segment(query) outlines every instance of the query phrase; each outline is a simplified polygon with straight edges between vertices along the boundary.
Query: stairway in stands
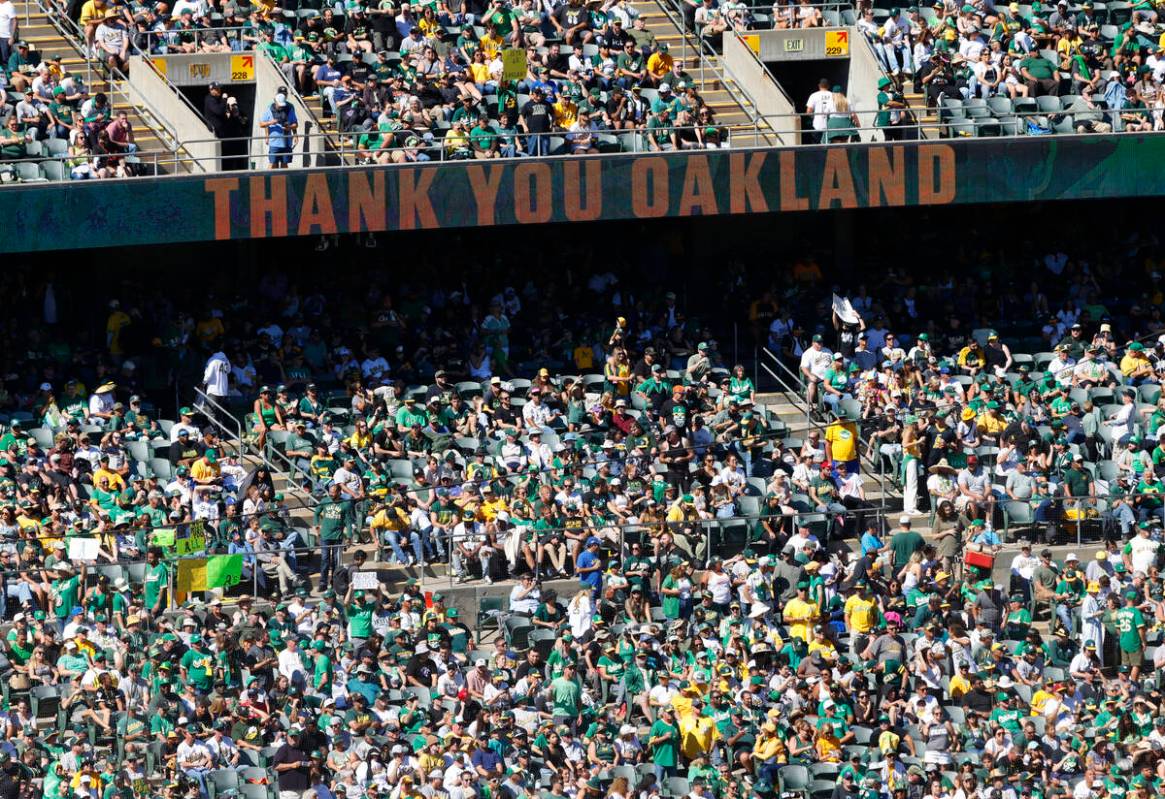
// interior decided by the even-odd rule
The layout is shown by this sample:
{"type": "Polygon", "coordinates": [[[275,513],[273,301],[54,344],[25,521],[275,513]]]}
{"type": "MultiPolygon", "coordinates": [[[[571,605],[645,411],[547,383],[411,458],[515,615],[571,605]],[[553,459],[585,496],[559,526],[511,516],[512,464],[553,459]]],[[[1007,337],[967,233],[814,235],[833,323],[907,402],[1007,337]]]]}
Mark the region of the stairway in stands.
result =
{"type": "MultiPolygon", "coordinates": [[[[712,110],[718,123],[733,129],[738,146],[752,146],[754,129],[750,118],[751,104],[728,75],[720,76],[719,55],[700,55],[695,36],[689,35],[686,49],[687,57],[684,67],[694,81],[698,92],[712,110]],[[705,68],[702,77],[700,67],[702,59],[705,68]]],[[[664,9],[664,5],[672,0],[632,0],[631,6],[645,22],[645,27],[655,34],[657,42],[667,43],[671,54],[678,62],[684,52],[684,34],[664,9]]],[[[775,143],[775,136],[770,143],[761,127],[761,140],[755,144],[775,143]]]]}
{"type": "MultiPolygon", "coordinates": [[[[19,34],[21,39],[28,42],[32,53],[39,53],[41,60],[60,55],[63,69],[85,80],[86,76],[86,63],[81,51],[72,38],[65,35],[61,30],[67,30],[56,11],[50,18],[34,0],[13,0],[19,15],[19,34]]],[[[133,126],[141,160],[148,163],[150,153],[169,154],[170,148],[165,142],[172,139],[163,124],[147,111],[134,106],[129,100],[121,81],[114,81],[111,87],[95,68],[92,73],[92,84],[88,88],[91,94],[102,90],[109,95],[114,114],[122,110],[126,111],[133,126]]],[[[165,171],[175,171],[178,167],[171,165],[164,167],[165,171]]],[[[189,171],[189,166],[184,164],[181,168],[189,171]]]]}
{"type": "Polygon", "coordinates": [[[941,128],[936,109],[927,108],[925,95],[914,91],[913,79],[907,79],[903,86],[903,97],[913,111],[918,122],[921,126],[921,138],[936,139],[940,137],[941,128]]]}

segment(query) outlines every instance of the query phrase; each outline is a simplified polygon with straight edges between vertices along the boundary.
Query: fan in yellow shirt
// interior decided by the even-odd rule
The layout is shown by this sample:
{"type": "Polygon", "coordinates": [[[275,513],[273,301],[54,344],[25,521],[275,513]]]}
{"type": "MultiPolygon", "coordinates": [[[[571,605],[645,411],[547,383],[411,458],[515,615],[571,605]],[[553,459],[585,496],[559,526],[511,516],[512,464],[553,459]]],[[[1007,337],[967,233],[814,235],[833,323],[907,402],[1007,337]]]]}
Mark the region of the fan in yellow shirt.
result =
{"type": "Polygon", "coordinates": [[[878,613],[878,607],[877,600],[867,591],[863,581],[863,588],[857,593],[852,594],[846,601],[844,607],[844,617],[846,626],[851,634],[869,634],[877,623],[878,613]]]}
{"type": "Polygon", "coordinates": [[[681,751],[690,760],[700,757],[707,756],[720,736],[714,720],[710,717],[700,714],[695,714],[687,721],[679,721],[681,737],[681,751]]]}
{"type": "Polygon", "coordinates": [[[557,102],[552,106],[554,115],[555,125],[559,128],[566,130],[570,128],[577,120],[578,116],[578,106],[569,98],[562,94],[557,102]]]}
{"type": "Polygon", "coordinates": [[[959,665],[958,673],[952,676],[949,682],[948,691],[952,700],[956,700],[970,691],[972,686],[969,677],[970,666],[964,662],[959,665]]]}
{"type": "Polygon", "coordinates": [[[384,505],[373,517],[370,524],[372,531],[377,535],[377,541],[381,540],[380,535],[381,531],[403,532],[409,528],[409,519],[403,509],[395,505],[384,505]]]}
{"type": "Polygon", "coordinates": [[[498,513],[507,510],[506,498],[496,495],[491,485],[487,483],[482,489],[483,501],[479,508],[480,514],[488,521],[495,519],[498,513]]]}
{"type": "Polygon", "coordinates": [[[783,614],[784,623],[788,626],[790,636],[799,638],[808,643],[810,639],[813,626],[820,617],[820,609],[818,605],[808,599],[808,582],[802,581],[797,584],[797,596],[786,604],[783,614]]]}
{"type": "Polygon", "coordinates": [[[814,640],[808,644],[808,654],[811,655],[819,650],[827,661],[834,662],[838,659],[838,652],[833,642],[825,636],[825,629],[820,624],[814,627],[814,640]]]}
{"type": "Polygon", "coordinates": [[[753,759],[759,764],[766,764],[785,765],[788,760],[788,751],[783,740],[779,736],[777,725],[771,722],[767,722],[761,726],[761,734],[757,737],[753,751],[753,759]]]}

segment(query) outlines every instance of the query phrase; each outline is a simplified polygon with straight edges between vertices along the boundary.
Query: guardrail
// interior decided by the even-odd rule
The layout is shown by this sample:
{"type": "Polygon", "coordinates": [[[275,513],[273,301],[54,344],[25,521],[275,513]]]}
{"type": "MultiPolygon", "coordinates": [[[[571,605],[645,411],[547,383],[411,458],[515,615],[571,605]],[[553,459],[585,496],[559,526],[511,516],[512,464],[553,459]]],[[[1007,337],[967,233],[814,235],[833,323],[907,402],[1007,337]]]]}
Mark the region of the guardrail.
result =
{"type": "MultiPolygon", "coordinates": [[[[712,557],[728,557],[750,546],[757,555],[777,555],[786,538],[802,526],[809,528],[824,547],[848,526],[850,535],[860,536],[869,520],[875,518],[880,535],[892,530],[891,517],[900,512],[883,503],[860,508],[804,509],[804,494],[791,499],[803,507],[772,513],[744,513],[722,518],[696,518],[673,522],[630,523],[578,528],[554,527],[539,530],[535,550],[546,546],[563,547],[565,557],[572,556],[568,536],[597,536],[610,557],[606,569],[619,569],[632,544],[641,544],[650,551],[659,544],[659,535],[666,530],[676,541],[677,549],[692,563],[705,568],[712,557]],[[775,522],[783,537],[770,538],[763,529],[764,522],[775,522]]],[[[514,558],[522,567],[528,564],[521,547],[529,528],[499,527],[487,521],[484,533],[464,534],[438,530],[419,531],[412,528],[360,545],[354,537],[370,529],[364,518],[335,545],[341,556],[361,546],[373,546],[381,569],[402,569],[401,580],[416,574],[422,586],[444,584],[452,588],[460,582],[452,567],[449,555],[461,542],[486,543],[498,563],[514,558]],[[448,565],[444,578],[426,573],[435,565],[448,565]],[[442,553],[437,560],[429,560],[430,549],[442,553]],[[408,562],[402,562],[392,554],[399,551],[408,562]]],[[[1084,524],[1101,525],[1100,538],[1105,525],[1119,524],[1109,496],[1070,497],[1037,495],[1025,500],[998,499],[996,511],[1002,514],[1003,528],[994,528],[997,535],[1020,526],[1033,528],[1046,523],[1034,521],[1034,509],[1047,500],[1061,532],[1076,528],[1075,546],[1082,545],[1084,524]],[[1023,506],[1028,508],[1024,519],[1014,518],[1023,506]],[[1073,519],[1065,511],[1075,511],[1073,519]]],[[[284,558],[295,580],[320,573],[314,560],[326,545],[321,542],[290,546],[276,544],[258,551],[237,546],[233,552],[208,536],[207,551],[170,559],[171,564],[184,559],[228,555],[241,555],[252,596],[262,598],[264,585],[279,584],[279,575],[263,571],[263,562],[274,563],[271,558],[284,558]]],[[[145,560],[125,560],[85,563],[88,574],[109,574],[111,569],[140,569],[145,560]]],[[[460,555],[466,574],[481,562],[477,555],[460,555]]],[[[176,568],[168,570],[170,609],[174,608],[176,568]]],[[[21,578],[39,568],[29,567],[1,573],[6,577],[21,578]]],[[[1131,502],[1143,497],[1160,500],[1161,494],[1131,493],[1121,499],[1131,502]]],[[[537,570],[544,565],[537,550],[532,554],[537,570]]],[[[297,536],[304,528],[291,525],[286,532],[297,536]]],[[[1161,522],[1161,511],[1155,510],[1152,517],[1161,522]]],[[[374,502],[364,500],[367,511],[374,502]]]]}
{"type": "Polygon", "coordinates": [[[141,32],[135,36],[134,48],[137,53],[147,57],[186,53],[185,47],[191,46],[199,48],[209,44],[217,49],[211,50],[197,50],[193,52],[250,52],[260,41],[260,30],[253,26],[214,26],[207,28],[203,27],[141,32]]]}

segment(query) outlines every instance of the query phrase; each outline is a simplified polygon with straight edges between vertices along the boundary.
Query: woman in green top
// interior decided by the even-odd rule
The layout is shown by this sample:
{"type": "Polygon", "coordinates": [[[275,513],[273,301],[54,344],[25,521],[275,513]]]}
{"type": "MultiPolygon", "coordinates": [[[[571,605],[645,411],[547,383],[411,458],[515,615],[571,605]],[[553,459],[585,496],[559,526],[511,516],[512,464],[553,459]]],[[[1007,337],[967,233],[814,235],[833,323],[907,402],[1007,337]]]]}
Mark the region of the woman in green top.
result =
{"type": "Polygon", "coordinates": [[[659,585],[659,592],[663,597],[663,615],[670,621],[675,621],[680,615],[680,604],[679,597],[686,581],[690,588],[692,583],[687,578],[687,564],[679,564],[672,567],[672,569],[659,585]]]}
{"type": "Polygon", "coordinates": [[[282,412],[273,400],[273,393],[269,386],[262,386],[253,406],[253,413],[255,417],[255,431],[258,436],[256,444],[261,450],[265,447],[266,437],[269,430],[282,430],[286,429],[282,412]]]}

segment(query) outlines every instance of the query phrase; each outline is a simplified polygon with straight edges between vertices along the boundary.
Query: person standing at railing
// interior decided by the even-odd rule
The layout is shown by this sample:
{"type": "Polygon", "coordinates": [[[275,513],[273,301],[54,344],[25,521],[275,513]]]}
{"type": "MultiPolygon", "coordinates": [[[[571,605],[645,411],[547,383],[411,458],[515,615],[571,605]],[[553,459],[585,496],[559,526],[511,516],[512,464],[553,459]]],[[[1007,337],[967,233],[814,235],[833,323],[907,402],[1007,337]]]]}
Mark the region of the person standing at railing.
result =
{"type": "Polygon", "coordinates": [[[520,120],[521,129],[527,136],[527,150],[531,156],[541,156],[549,153],[549,135],[552,127],[553,115],[553,107],[546,99],[543,89],[539,86],[535,86],[532,91],[532,96],[521,109],[520,120]]]}
{"type": "Polygon", "coordinates": [[[289,104],[286,91],[277,92],[274,100],[263,112],[260,119],[260,128],[266,132],[268,147],[268,157],[271,168],[276,169],[287,168],[291,161],[291,154],[297,137],[298,121],[294,107],[289,104]]]}
{"type": "Polygon", "coordinates": [[[906,115],[903,110],[907,108],[904,98],[894,85],[892,80],[886,77],[881,77],[878,82],[878,93],[876,97],[878,111],[875,117],[875,126],[881,130],[885,141],[898,141],[904,139],[906,120],[906,115]]]}

